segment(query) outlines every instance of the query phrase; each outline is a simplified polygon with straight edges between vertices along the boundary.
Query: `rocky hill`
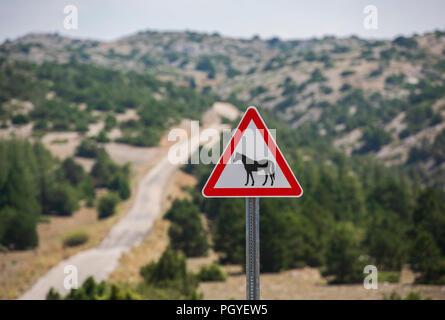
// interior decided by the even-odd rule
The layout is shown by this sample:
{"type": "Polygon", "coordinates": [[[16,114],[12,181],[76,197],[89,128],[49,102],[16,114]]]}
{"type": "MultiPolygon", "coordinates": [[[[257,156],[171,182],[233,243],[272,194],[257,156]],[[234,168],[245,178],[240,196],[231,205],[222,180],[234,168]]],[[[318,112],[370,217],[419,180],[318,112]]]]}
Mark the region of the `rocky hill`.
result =
{"type": "Polygon", "coordinates": [[[45,61],[60,63],[88,63],[111,68],[152,74],[162,80],[170,80],[180,85],[215,94],[219,98],[242,104],[250,104],[271,110],[292,127],[315,126],[317,134],[349,154],[372,154],[389,164],[408,166],[427,183],[441,183],[445,166],[445,83],[445,32],[437,32],[410,37],[400,37],[390,40],[366,40],[354,37],[340,39],[333,37],[318,39],[285,41],[275,38],[264,40],[257,37],[250,39],[238,39],[222,37],[218,34],[205,34],[190,32],[163,32],[145,31],[110,42],[103,42],[68,38],[55,34],[30,34],[13,41],[7,41],[0,46],[0,56],[8,61],[25,60],[40,64],[45,61]]]}

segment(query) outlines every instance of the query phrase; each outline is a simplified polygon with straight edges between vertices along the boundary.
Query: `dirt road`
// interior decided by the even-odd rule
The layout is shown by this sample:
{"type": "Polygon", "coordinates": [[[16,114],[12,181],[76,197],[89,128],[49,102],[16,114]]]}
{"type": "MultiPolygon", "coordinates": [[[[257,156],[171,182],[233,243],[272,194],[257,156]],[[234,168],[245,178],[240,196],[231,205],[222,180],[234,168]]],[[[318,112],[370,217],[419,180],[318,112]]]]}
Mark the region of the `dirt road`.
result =
{"type": "MultiPolygon", "coordinates": [[[[171,176],[181,165],[170,163],[167,154],[158,160],[159,161],[153,169],[149,171],[141,181],[137,189],[137,193],[132,207],[112,229],[109,233],[97,247],[81,252],[61,262],[42,277],[26,292],[19,298],[24,300],[31,299],[44,299],[51,286],[64,295],[69,291],[64,286],[64,280],[67,275],[63,272],[67,265],[74,265],[78,271],[78,281],[79,285],[89,276],[93,276],[96,281],[106,280],[111,272],[118,266],[121,255],[133,246],[139,245],[150,230],[154,222],[162,213],[162,194],[171,176]]],[[[171,147],[180,150],[189,150],[185,153],[179,156],[186,159],[199,147],[199,134],[182,140],[171,147]],[[190,144],[190,148],[183,148],[186,143],[190,144]]],[[[219,120],[207,126],[220,131],[228,126],[221,124],[219,120]]],[[[219,114],[219,110],[214,111],[219,114]]]]}

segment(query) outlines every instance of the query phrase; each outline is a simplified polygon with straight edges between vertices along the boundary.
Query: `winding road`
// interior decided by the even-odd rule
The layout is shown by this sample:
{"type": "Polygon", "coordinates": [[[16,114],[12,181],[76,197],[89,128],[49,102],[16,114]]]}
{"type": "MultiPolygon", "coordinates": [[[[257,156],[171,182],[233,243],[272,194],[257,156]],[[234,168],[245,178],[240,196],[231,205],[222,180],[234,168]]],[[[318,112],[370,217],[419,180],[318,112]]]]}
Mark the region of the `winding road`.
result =
{"type": "MultiPolygon", "coordinates": [[[[162,212],[163,193],[171,176],[179,168],[180,164],[172,164],[169,160],[166,154],[142,179],[137,189],[136,197],[130,210],[115,224],[107,235],[97,247],[79,253],[61,262],[50,270],[43,276],[26,292],[19,299],[24,300],[33,300],[44,299],[52,286],[63,295],[70,291],[64,288],[64,280],[67,275],[64,271],[66,266],[72,265],[77,268],[78,283],[81,284],[87,277],[92,276],[98,281],[106,280],[119,264],[119,259],[123,253],[129,251],[131,247],[139,245],[147,235],[156,219],[160,217],[162,212]]],[[[199,134],[183,139],[171,147],[189,151],[179,156],[187,159],[199,146],[199,134]],[[186,143],[190,143],[190,148],[184,148],[186,143]]],[[[209,126],[219,131],[227,127],[218,121],[209,126]]]]}

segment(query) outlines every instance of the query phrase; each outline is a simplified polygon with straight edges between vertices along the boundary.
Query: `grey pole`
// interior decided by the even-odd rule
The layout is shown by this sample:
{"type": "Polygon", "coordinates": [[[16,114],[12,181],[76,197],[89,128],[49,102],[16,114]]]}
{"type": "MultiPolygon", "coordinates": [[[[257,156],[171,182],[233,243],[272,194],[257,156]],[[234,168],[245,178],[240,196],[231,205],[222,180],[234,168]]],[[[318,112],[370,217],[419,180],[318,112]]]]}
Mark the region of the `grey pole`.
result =
{"type": "Polygon", "coordinates": [[[260,266],[259,262],[260,257],[259,246],[259,198],[246,198],[246,286],[247,300],[260,300],[260,266]]]}

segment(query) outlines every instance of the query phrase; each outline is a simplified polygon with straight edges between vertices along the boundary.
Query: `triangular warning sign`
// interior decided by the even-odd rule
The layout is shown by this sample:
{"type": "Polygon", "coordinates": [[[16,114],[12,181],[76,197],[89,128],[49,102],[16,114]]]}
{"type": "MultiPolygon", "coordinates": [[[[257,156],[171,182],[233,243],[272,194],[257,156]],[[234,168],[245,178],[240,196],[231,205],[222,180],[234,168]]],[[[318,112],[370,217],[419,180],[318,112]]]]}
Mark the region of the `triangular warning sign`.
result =
{"type": "Polygon", "coordinates": [[[245,113],[239,125],[214,169],[202,191],[204,197],[300,197],[303,191],[278,147],[272,135],[255,107],[249,107],[245,113]]]}

